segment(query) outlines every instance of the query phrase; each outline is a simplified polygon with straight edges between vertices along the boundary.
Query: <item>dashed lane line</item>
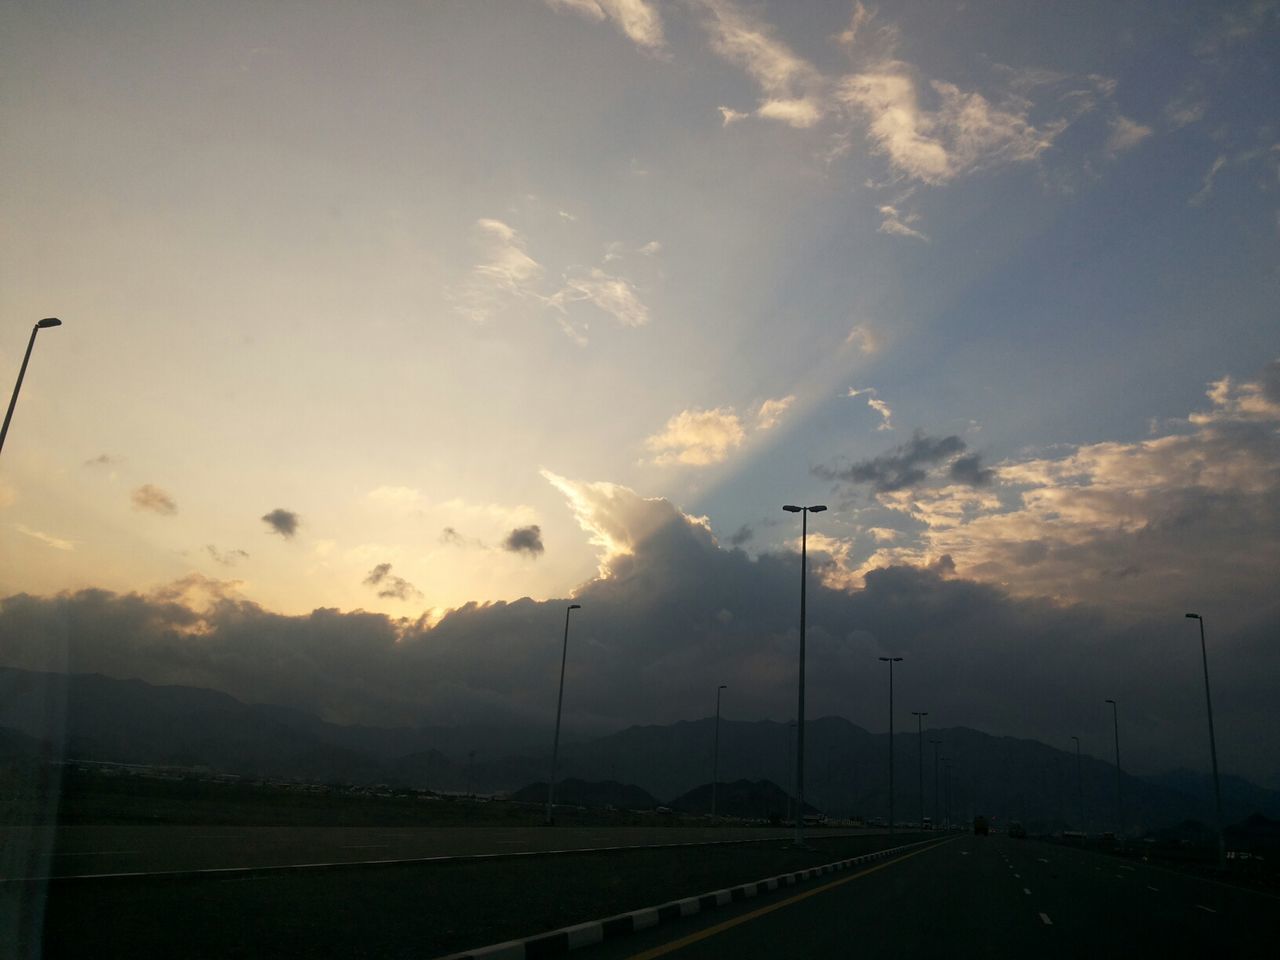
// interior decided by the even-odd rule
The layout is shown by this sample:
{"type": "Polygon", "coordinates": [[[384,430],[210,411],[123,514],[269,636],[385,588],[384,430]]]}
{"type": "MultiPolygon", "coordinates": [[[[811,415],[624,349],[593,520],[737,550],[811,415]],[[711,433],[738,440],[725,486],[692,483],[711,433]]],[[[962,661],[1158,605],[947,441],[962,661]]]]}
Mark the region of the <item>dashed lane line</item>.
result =
{"type": "Polygon", "coordinates": [[[1044,925],[1053,925],[1051,920],[1046,913],[1040,911],[1039,916],[1042,921],[1044,925]]]}
{"type": "Polygon", "coordinates": [[[1199,909],[1205,911],[1209,913],[1218,913],[1215,909],[1209,907],[1201,904],[1194,905],[1199,909]]]}

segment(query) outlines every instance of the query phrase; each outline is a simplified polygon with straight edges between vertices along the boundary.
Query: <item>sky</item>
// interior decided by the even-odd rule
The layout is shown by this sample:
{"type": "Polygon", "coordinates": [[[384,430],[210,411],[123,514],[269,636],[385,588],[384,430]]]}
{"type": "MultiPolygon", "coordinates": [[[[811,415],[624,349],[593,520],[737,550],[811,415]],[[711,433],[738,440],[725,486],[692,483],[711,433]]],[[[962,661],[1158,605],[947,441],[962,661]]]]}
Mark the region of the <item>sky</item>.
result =
{"type": "Polygon", "coordinates": [[[886,726],[878,655],[903,653],[902,690],[941,722],[1060,742],[1083,729],[1104,756],[1108,695],[1125,704],[1136,769],[1207,765],[1191,609],[1204,614],[1211,642],[1223,766],[1279,788],[1280,630],[1280,136],[1280,4],[747,2],[743,0],[510,0],[483,2],[81,4],[49,2],[0,5],[0,319],[0,368],[17,372],[33,321],[58,315],[64,326],[40,332],[0,468],[0,661],[205,685],[351,722],[531,720],[547,712],[565,602],[581,601],[566,723],[580,732],[707,715],[717,682],[731,683],[728,714],[783,719],[794,714],[799,526],[783,503],[827,503],[809,531],[811,715],[836,712],[875,730],[886,726]]]}

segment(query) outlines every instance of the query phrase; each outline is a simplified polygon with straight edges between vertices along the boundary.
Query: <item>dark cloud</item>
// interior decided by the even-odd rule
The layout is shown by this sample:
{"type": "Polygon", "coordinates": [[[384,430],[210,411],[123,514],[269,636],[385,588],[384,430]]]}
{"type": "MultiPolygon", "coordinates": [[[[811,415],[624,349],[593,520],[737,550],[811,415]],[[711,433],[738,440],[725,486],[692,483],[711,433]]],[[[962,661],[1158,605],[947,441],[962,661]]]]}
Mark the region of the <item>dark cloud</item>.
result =
{"type": "Polygon", "coordinates": [[[813,473],[821,478],[855,484],[869,484],[875,492],[891,492],[919,485],[927,479],[928,469],[964,452],[967,446],[962,439],[955,435],[939,438],[930,437],[917,429],[911,440],[880,456],[843,467],[820,465],[813,468],[813,473]]]}
{"type": "Polygon", "coordinates": [[[980,487],[990,485],[995,479],[995,470],[983,467],[981,463],[981,455],[976,453],[954,459],[951,464],[948,471],[949,477],[953,482],[973,487],[980,487]]]}
{"type": "Polygon", "coordinates": [[[212,559],[219,564],[226,566],[235,566],[240,560],[248,559],[249,555],[247,552],[241,549],[234,549],[226,551],[219,551],[213,544],[206,545],[206,550],[212,559]]]}
{"type": "Polygon", "coordinates": [[[536,524],[524,527],[513,529],[503,542],[503,548],[512,552],[521,553],[535,558],[541,555],[545,549],[541,537],[540,527],[536,524]]]}
{"type": "Polygon", "coordinates": [[[118,458],[105,453],[93,458],[87,460],[83,462],[83,466],[88,467],[110,466],[119,462],[118,458]]]}
{"type": "Polygon", "coordinates": [[[280,508],[276,508],[261,517],[262,521],[266,523],[273,531],[286,539],[292,539],[296,533],[301,520],[297,513],[280,508]]]}
{"type": "Polygon", "coordinates": [[[463,542],[463,539],[456,529],[451,526],[447,526],[442,529],[439,539],[442,544],[459,545],[463,542]]]}
{"type": "Polygon", "coordinates": [[[165,491],[151,484],[144,484],[133,491],[131,497],[134,507],[141,510],[147,510],[162,515],[172,515],[177,513],[177,506],[172,496],[165,491]]]}
{"type": "Polygon", "coordinates": [[[1280,359],[1270,361],[1264,368],[1260,378],[1263,395],[1272,403],[1280,404],[1280,359]]]}
{"type": "Polygon", "coordinates": [[[754,535],[754,531],[750,525],[744,524],[729,538],[730,544],[734,546],[740,546],[751,540],[754,535]]]}
{"type": "Polygon", "coordinates": [[[423,594],[412,584],[403,578],[391,573],[392,563],[382,563],[375,566],[364,579],[363,584],[376,588],[378,597],[405,600],[420,599],[423,594]]]}

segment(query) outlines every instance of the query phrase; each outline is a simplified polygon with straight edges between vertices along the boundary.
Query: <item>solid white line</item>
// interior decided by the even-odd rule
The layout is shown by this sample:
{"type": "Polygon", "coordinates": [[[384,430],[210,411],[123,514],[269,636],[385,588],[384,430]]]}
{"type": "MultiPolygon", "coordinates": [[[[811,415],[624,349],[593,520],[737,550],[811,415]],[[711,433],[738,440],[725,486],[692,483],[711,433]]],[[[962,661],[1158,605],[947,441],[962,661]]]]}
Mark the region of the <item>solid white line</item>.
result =
{"type": "Polygon", "coordinates": [[[1048,864],[1049,862],[1047,859],[1043,858],[1037,858],[1039,862],[1048,864]]]}
{"type": "Polygon", "coordinates": [[[1148,884],[1147,889],[1154,892],[1159,892],[1158,888],[1155,887],[1148,884]]]}
{"type": "Polygon", "coordinates": [[[1216,910],[1207,906],[1200,904],[1196,904],[1197,908],[1205,911],[1211,913],[1216,913],[1216,910]]]}
{"type": "Polygon", "coordinates": [[[1052,925],[1052,920],[1044,913],[1042,912],[1038,914],[1044,925],[1052,925]]]}
{"type": "Polygon", "coordinates": [[[102,851],[70,852],[59,852],[49,855],[53,857],[87,856],[108,855],[137,855],[141,851],[133,850],[106,850],[102,851]]]}

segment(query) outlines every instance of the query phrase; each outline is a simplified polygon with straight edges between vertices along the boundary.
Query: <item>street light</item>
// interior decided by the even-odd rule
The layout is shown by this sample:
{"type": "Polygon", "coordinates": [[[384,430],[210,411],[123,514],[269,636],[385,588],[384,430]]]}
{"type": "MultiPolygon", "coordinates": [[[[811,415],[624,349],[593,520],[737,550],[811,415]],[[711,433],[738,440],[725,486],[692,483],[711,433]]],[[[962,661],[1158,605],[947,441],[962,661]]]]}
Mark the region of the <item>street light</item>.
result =
{"type": "Polygon", "coordinates": [[[0,450],[2,450],[4,442],[16,404],[37,334],[40,329],[56,327],[61,325],[60,319],[51,317],[39,320],[33,327],[11,399],[3,424],[0,428],[0,450]]]}
{"type": "Polygon", "coordinates": [[[1214,730],[1208,671],[1203,617],[1194,613],[1186,613],[1185,618],[1199,621],[1205,688],[1215,795],[1217,820],[1219,869],[1225,869],[1225,845],[1224,826],[1216,751],[1216,739],[1214,730]]]}
{"type": "Polygon", "coordinates": [[[924,830],[924,806],[923,783],[923,718],[927,716],[929,712],[921,712],[911,711],[918,718],[918,779],[920,814],[920,829],[924,830]]]}
{"type": "Polygon", "coordinates": [[[879,657],[878,660],[889,663],[889,836],[893,837],[894,825],[894,745],[893,738],[894,734],[893,725],[893,663],[902,661],[903,657],[879,657]]]}
{"type": "Polygon", "coordinates": [[[560,730],[565,670],[565,665],[567,657],[567,643],[570,612],[576,609],[582,609],[580,604],[570,604],[566,611],[563,646],[556,719],[551,770],[548,788],[548,794],[546,816],[546,825],[553,825],[554,793],[556,778],[558,755],[558,743],[560,730]]]}
{"type": "Polygon", "coordinates": [[[717,687],[716,697],[715,742],[713,759],[712,802],[712,818],[714,823],[717,813],[718,765],[718,752],[721,692],[728,687],[724,683],[717,687]]]}
{"type": "Polygon", "coordinates": [[[1080,741],[1078,736],[1070,736],[1075,743],[1076,753],[1077,783],[1078,797],[1079,827],[1081,831],[1085,831],[1085,816],[1084,812],[1081,770],[1080,741]]]}
{"type": "Polygon", "coordinates": [[[938,764],[939,757],[938,750],[942,743],[942,739],[935,739],[931,738],[929,742],[933,745],[934,749],[935,794],[935,800],[934,829],[939,829],[941,825],[940,816],[939,797],[938,764]]]}
{"type": "Polygon", "coordinates": [[[807,515],[811,512],[816,513],[823,512],[828,508],[824,505],[801,506],[783,505],[784,511],[802,514],[802,553],[800,621],[799,669],[796,752],[796,789],[797,809],[794,832],[794,842],[796,846],[804,846],[803,833],[804,785],[803,779],[804,763],[805,672],[805,619],[807,548],[807,515]]]}
{"type": "Polygon", "coordinates": [[[1122,776],[1120,762],[1118,731],[1118,710],[1116,701],[1108,698],[1105,702],[1111,704],[1113,711],[1113,722],[1115,745],[1115,761],[1117,776],[1117,813],[1116,834],[1117,842],[1121,842],[1122,836],[1123,815],[1122,798],[1122,776]]]}

